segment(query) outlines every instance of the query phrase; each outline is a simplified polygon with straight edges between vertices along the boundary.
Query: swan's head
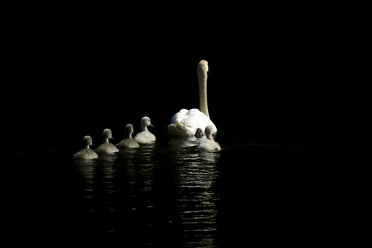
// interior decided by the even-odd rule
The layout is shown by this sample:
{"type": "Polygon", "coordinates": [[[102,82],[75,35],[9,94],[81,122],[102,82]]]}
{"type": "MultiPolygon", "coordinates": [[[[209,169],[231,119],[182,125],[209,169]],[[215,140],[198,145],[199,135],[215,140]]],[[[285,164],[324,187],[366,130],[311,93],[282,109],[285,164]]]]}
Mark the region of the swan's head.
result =
{"type": "Polygon", "coordinates": [[[83,144],[88,147],[93,144],[92,142],[92,138],[88,135],[87,135],[83,137],[83,144]]]}
{"type": "Polygon", "coordinates": [[[197,128],[195,135],[195,137],[200,138],[204,136],[204,134],[201,128],[197,128]]]}
{"type": "Polygon", "coordinates": [[[197,71],[198,77],[199,78],[201,79],[206,78],[209,71],[208,62],[205,60],[201,60],[198,65],[197,71]]]}
{"type": "Polygon", "coordinates": [[[132,124],[127,124],[125,128],[127,136],[127,137],[131,137],[132,133],[133,133],[134,129],[132,124]]]}
{"type": "Polygon", "coordinates": [[[112,133],[110,129],[104,129],[102,135],[104,139],[111,139],[112,137],[112,133]]]}
{"type": "Polygon", "coordinates": [[[204,131],[206,136],[208,139],[212,139],[213,138],[212,135],[213,131],[213,127],[209,125],[210,126],[206,126],[205,131],[204,131]]]}
{"type": "Polygon", "coordinates": [[[146,116],[142,118],[141,121],[141,127],[145,127],[150,126],[154,127],[151,123],[151,121],[149,117],[146,116]]]}

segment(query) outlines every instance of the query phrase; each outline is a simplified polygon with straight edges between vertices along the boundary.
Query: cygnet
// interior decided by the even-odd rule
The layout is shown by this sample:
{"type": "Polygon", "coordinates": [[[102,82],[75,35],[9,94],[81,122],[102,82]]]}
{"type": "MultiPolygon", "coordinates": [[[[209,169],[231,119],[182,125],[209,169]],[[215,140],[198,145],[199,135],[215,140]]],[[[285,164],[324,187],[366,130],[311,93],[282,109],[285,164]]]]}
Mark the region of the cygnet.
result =
{"type": "Polygon", "coordinates": [[[103,138],[103,142],[100,146],[95,149],[95,152],[99,154],[111,154],[115,153],[119,151],[117,147],[108,141],[112,138],[112,133],[110,129],[105,129],[102,134],[103,138]]]}
{"type": "Polygon", "coordinates": [[[134,129],[132,124],[127,124],[125,128],[126,134],[126,138],[121,141],[117,144],[116,145],[119,149],[132,148],[138,148],[139,146],[139,145],[132,137],[132,136],[134,129]]]}
{"type": "Polygon", "coordinates": [[[207,126],[204,131],[206,138],[201,140],[199,145],[198,146],[198,150],[207,151],[220,151],[221,149],[220,145],[215,141],[214,141],[212,133],[213,133],[213,127],[211,126],[207,126]]]}
{"type": "Polygon", "coordinates": [[[141,120],[141,129],[143,130],[135,135],[134,139],[137,143],[144,144],[152,143],[156,141],[156,136],[149,131],[148,132],[147,126],[151,126],[154,127],[151,123],[151,122],[150,118],[145,116],[141,120]]]}
{"type": "Polygon", "coordinates": [[[87,135],[88,136],[84,136],[83,141],[85,148],[74,154],[73,157],[75,159],[84,160],[98,158],[98,154],[88,147],[94,143],[92,143],[92,139],[91,137],[87,135]]]}

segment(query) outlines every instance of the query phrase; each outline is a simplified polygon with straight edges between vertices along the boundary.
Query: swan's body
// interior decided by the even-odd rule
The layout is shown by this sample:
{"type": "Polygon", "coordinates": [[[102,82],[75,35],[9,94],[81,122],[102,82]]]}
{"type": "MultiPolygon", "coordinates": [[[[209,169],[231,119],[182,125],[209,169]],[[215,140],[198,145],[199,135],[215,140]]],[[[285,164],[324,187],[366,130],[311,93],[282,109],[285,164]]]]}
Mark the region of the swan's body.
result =
{"type": "Polygon", "coordinates": [[[169,135],[174,136],[183,137],[187,137],[196,135],[197,129],[204,130],[207,125],[213,126],[214,133],[218,131],[214,124],[207,115],[197,109],[192,109],[188,110],[186,109],[182,109],[171,118],[171,123],[168,127],[168,131],[169,135]]]}
{"type": "Polygon", "coordinates": [[[141,129],[143,130],[135,135],[134,139],[137,143],[144,144],[152,143],[156,141],[156,136],[149,131],[148,132],[147,126],[152,126],[150,118],[145,116],[141,120],[141,129]]]}
{"type": "Polygon", "coordinates": [[[207,98],[207,81],[208,65],[208,61],[202,60],[198,63],[197,73],[199,84],[199,99],[200,109],[192,109],[188,110],[186,109],[182,109],[171,118],[171,123],[168,127],[168,132],[170,136],[179,137],[183,137],[194,136],[198,128],[204,131],[207,126],[212,126],[212,134],[215,134],[217,132],[217,128],[211,120],[209,116],[207,98]]]}
{"type": "Polygon", "coordinates": [[[105,129],[103,132],[103,142],[100,146],[95,149],[95,152],[99,154],[111,154],[115,153],[119,151],[117,147],[111,143],[109,143],[109,139],[113,138],[112,137],[112,133],[110,129],[105,129]]]}
{"type": "Polygon", "coordinates": [[[91,145],[92,145],[92,138],[89,136],[85,136],[83,139],[83,141],[86,147],[73,155],[74,160],[75,159],[82,160],[86,160],[91,159],[98,158],[98,154],[88,147],[91,145]]]}
{"type": "Polygon", "coordinates": [[[213,127],[211,126],[207,126],[205,129],[205,133],[206,139],[202,139],[199,144],[198,146],[198,150],[205,151],[220,151],[221,149],[220,145],[215,141],[214,140],[212,135],[213,127]]]}
{"type": "Polygon", "coordinates": [[[126,133],[127,137],[117,144],[116,145],[119,149],[132,148],[138,148],[139,146],[139,144],[132,138],[133,130],[134,132],[133,125],[131,124],[127,124],[126,127],[126,133]]]}

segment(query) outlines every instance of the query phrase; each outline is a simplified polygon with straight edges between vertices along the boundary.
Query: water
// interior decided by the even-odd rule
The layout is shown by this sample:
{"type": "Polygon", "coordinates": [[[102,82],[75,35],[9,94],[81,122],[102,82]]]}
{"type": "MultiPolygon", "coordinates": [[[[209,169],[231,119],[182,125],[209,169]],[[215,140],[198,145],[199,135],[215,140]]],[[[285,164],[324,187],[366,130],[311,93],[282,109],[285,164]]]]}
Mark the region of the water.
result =
{"type": "MultiPolygon", "coordinates": [[[[186,141],[170,140],[168,144],[159,144],[145,145],[140,148],[126,151],[114,156],[107,156],[94,161],[75,162],[74,173],[79,176],[75,195],[77,200],[82,208],[79,212],[75,212],[76,216],[85,215],[90,219],[103,218],[91,224],[92,233],[101,228],[101,236],[106,236],[103,241],[110,236],[114,239],[118,238],[124,243],[143,247],[155,245],[163,246],[172,244],[176,247],[216,247],[217,215],[217,202],[219,198],[214,188],[220,175],[217,168],[220,157],[220,153],[201,153],[196,150],[197,141],[186,141]]],[[[76,230],[76,245],[94,242],[86,231],[76,230]]]]}
{"type": "Polygon", "coordinates": [[[41,189],[38,193],[46,204],[39,211],[51,218],[38,232],[52,235],[51,247],[231,247],[238,244],[271,243],[288,243],[301,238],[301,242],[323,236],[318,231],[327,223],[323,217],[328,208],[320,202],[326,202],[324,183],[325,169],[329,162],[328,150],[323,147],[290,146],[248,142],[231,137],[222,131],[218,138],[223,151],[212,153],[199,152],[196,148],[197,140],[186,141],[161,139],[157,143],[90,161],[78,162],[72,160],[73,150],[55,150],[17,155],[21,162],[38,161],[42,170],[41,189]]]}

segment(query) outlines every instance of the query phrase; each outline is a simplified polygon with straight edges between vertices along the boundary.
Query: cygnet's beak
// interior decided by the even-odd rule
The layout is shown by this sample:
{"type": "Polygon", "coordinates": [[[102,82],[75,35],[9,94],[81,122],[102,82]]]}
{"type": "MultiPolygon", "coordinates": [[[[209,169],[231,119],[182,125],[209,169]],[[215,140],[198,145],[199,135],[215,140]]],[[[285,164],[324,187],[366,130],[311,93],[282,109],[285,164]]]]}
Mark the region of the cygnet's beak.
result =
{"type": "Polygon", "coordinates": [[[154,128],[156,127],[151,123],[150,126],[154,128]]]}
{"type": "Polygon", "coordinates": [[[211,73],[211,72],[208,68],[207,75],[210,75],[211,73]]]}

